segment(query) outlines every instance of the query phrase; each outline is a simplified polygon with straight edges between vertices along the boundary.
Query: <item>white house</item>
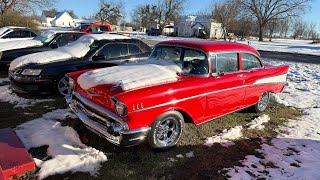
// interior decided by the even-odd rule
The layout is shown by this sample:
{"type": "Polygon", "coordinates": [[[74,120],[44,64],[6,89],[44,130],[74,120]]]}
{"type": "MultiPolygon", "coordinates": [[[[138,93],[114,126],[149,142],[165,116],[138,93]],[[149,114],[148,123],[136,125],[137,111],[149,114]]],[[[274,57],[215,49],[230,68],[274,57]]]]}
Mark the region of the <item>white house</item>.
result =
{"type": "Polygon", "coordinates": [[[208,17],[204,16],[184,16],[179,19],[179,20],[175,22],[174,28],[174,32],[177,36],[184,37],[206,37],[212,39],[218,39],[222,37],[223,35],[223,29],[221,23],[217,23],[212,19],[208,17]]]}
{"type": "Polygon", "coordinates": [[[72,18],[68,12],[61,12],[55,13],[51,11],[43,11],[41,17],[41,22],[42,26],[51,27],[74,27],[75,25],[73,18],[72,18]]]}

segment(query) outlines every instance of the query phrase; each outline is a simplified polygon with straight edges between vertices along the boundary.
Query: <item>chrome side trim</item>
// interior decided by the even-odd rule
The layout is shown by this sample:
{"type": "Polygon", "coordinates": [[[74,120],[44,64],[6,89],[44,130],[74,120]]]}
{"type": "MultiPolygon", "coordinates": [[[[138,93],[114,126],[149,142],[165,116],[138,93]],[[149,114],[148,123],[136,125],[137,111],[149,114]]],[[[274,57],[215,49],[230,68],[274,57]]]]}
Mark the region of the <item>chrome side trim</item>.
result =
{"type": "Polygon", "coordinates": [[[98,111],[104,115],[111,118],[112,119],[120,123],[123,127],[123,128],[128,130],[129,129],[128,125],[124,120],[114,113],[88,100],[82,97],[79,93],[75,92],[73,92],[73,94],[79,101],[88,106],[98,111]]]}
{"type": "Polygon", "coordinates": [[[244,88],[252,86],[257,86],[271,84],[286,84],[284,83],[276,82],[274,83],[267,83],[255,84],[239,86],[231,88],[220,90],[209,92],[197,95],[184,98],[177,100],[172,101],[165,103],[153,106],[138,110],[133,111],[128,113],[128,114],[132,114],[133,113],[145,111],[161,107],[172,104],[174,104],[185,101],[196,98],[205,96],[219,93],[223,92],[237,89],[244,88]]]}

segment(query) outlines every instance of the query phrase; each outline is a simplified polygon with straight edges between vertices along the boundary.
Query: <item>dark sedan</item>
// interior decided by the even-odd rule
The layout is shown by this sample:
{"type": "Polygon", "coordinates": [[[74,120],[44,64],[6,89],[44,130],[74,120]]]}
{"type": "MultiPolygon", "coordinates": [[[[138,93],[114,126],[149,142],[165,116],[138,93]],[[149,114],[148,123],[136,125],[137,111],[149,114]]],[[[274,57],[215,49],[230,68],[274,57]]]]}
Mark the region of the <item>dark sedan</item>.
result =
{"type": "MultiPolygon", "coordinates": [[[[70,72],[88,69],[93,69],[114,66],[129,62],[142,61],[148,58],[151,51],[150,47],[138,39],[133,39],[118,35],[88,35],[84,36],[72,45],[68,47],[62,47],[63,51],[64,52],[68,51],[68,48],[73,49],[77,44],[79,40],[88,41],[91,37],[104,36],[107,38],[97,40],[96,38],[89,46],[88,51],[84,56],[79,58],[72,57],[68,58],[63,57],[61,60],[54,60],[47,62],[36,63],[32,62],[21,65],[19,67],[15,67],[9,71],[9,75],[11,82],[11,87],[14,91],[19,93],[46,94],[54,93],[55,92],[61,95],[67,95],[71,92],[68,82],[68,78],[64,75],[70,72]]],[[[50,53],[49,50],[48,52],[38,53],[34,57],[44,56],[43,53],[50,53]]],[[[13,64],[20,64],[13,62],[10,66],[11,69],[13,64]]],[[[81,53],[80,48],[77,52],[81,53]]],[[[57,54],[61,55],[62,51],[57,54]]],[[[67,53],[68,55],[73,53],[67,53]]],[[[35,59],[31,58],[31,61],[35,59]]],[[[57,51],[58,49],[52,51],[57,51]]]]}
{"type": "MultiPolygon", "coordinates": [[[[34,40],[39,41],[43,44],[39,46],[35,46],[16,49],[11,49],[0,52],[0,70],[7,70],[11,62],[15,59],[22,56],[38,52],[47,51],[63,46],[67,44],[75,41],[85,34],[85,33],[69,31],[52,31],[50,32],[45,32],[38,36],[33,39],[34,40]]],[[[18,42],[24,43],[24,41],[20,41],[18,42]]],[[[13,43],[11,42],[7,42],[7,44],[9,43],[13,43]]]]}

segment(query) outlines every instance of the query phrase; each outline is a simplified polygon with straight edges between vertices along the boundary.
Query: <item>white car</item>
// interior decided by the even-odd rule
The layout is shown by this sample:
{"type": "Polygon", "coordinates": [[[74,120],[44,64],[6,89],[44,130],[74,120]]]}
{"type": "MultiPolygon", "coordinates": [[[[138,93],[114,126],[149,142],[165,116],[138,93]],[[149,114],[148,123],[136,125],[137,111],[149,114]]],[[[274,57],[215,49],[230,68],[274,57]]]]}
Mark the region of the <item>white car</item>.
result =
{"type": "Polygon", "coordinates": [[[24,27],[6,26],[8,27],[4,27],[0,28],[0,42],[7,41],[16,40],[20,40],[31,39],[35,37],[40,34],[40,32],[36,30],[29,29],[29,28],[24,27]]]}

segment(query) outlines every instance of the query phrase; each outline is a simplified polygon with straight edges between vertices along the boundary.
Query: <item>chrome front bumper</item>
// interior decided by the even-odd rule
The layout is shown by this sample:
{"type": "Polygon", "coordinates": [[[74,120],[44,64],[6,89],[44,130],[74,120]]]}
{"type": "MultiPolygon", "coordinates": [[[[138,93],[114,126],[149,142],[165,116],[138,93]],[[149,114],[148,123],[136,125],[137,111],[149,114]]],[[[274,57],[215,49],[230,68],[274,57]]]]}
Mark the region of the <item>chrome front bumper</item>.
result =
{"type": "Polygon", "coordinates": [[[112,112],[98,105],[91,102],[84,98],[78,93],[74,92],[73,95],[67,96],[65,98],[71,109],[77,116],[86,127],[93,132],[98,135],[106,139],[110,142],[116,145],[123,146],[131,146],[136,145],[142,142],[147,136],[150,130],[150,127],[145,127],[138,129],[133,130],[129,130],[128,124],[122,119],[118,116],[112,112]],[[107,129],[113,129],[115,133],[111,134],[107,129]]]}

